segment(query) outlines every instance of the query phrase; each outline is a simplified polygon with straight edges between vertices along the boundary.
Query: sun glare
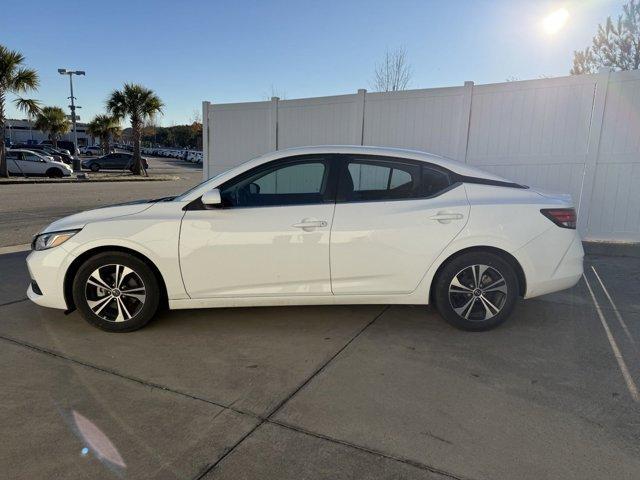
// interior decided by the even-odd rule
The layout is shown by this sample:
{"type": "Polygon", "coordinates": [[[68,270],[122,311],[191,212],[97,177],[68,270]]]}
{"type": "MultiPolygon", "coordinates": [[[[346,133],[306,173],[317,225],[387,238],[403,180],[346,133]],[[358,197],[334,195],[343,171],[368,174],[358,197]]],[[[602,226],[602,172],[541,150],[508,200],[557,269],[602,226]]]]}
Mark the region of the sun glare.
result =
{"type": "Polygon", "coordinates": [[[542,22],[542,26],[544,31],[549,35],[553,35],[559,32],[565,25],[569,17],[569,13],[566,8],[561,8],[556,10],[545,17],[542,22]]]}

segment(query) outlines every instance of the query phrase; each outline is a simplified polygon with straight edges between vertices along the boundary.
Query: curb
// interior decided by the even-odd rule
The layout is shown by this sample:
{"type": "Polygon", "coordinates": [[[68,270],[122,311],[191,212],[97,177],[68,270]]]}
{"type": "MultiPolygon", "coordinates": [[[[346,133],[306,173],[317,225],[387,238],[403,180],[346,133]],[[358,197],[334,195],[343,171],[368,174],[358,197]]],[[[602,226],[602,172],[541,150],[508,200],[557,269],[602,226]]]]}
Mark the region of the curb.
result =
{"type": "Polygon", "coordinates": [[[31,244],[18,244],[20,245],[15,245],[0,247],[0,255],[16,253],[20,252],[29,251],[31,248],[31,244]]]}
{"type": "Polygon", "coordinates": [[[586,255],[592,255],[618,257],[625,257],[640,258],[640,243],[618,243],[583,241],[583,247],[586,255]]]}

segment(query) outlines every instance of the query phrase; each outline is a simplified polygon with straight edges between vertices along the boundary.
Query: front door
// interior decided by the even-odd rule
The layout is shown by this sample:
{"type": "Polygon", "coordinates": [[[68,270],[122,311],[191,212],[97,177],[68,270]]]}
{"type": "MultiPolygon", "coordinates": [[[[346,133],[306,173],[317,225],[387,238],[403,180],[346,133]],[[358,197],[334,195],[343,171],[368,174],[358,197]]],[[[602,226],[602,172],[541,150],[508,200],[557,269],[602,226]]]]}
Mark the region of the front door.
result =
{"type": "Polygon", "coordinates": [[[19,163],[18,163],[21,157],[21,152],[10,151],[6,151],[6,158],[7,166],[9,173],[16,174],[21,174],[23,173],[20,168],[19,163]]]}
{"type": "Polygon", "coordinates": [[[329,243],[332,220],[335,204],[335,190],[330,155],[313,155],[282,159],[259,166],[221,185],[222,208],[207,209],[196,201],[185,213],[182,223],[180,238],[180,260],[183,278],[187,291],[192,298],[253,296],[330,295],[329,243]]]}
{"type": "Polygon", "coordinates": [[[331,236],[331,260],[332,290],[335,295],[358,294],[407,294],[415,290],[430,265],[466,224],[470,209],[463,184],[451,184],[447,171],[422,162],[384,157],[354,156],[345,158],[339,181],[338,194],[331,236]]]}

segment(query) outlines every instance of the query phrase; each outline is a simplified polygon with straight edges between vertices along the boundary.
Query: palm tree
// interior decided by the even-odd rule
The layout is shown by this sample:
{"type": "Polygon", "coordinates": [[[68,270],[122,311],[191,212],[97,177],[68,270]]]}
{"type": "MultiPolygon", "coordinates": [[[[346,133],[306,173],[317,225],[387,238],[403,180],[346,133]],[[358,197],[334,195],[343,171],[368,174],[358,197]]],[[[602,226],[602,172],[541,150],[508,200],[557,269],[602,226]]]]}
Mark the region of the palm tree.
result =
{"type": "Polygon", "coordinates": [[[53,141],[54,147],[57,147],[58,138],[68,132],[69,132],[71,123],[61,108],[48,106],[49,107],[43,107],[36,117],[35,128],[44,132],[48,132],[49,139],[53,141]]]}
{"type": "Polygon", "coordinates": [[[22,93],[26,93],[31,90],[36,90],[39,84],[38,76],[35,70],[29,69],[21,66],[24,60],[24,56],[19,52],[10,50],[2,45],[0,45],[0,154],[0,176],[5,177],[9,176],[6,161],[4,136],[5,132],[5,106],[7,99],[7,94],[12,94],[17,97],[14,102],[18,109],[26,113],[30,116],[35,115],[39,110],[39,103],[35,100],[22,98],[18,95],[22,93]]]}
{"type": "Polygon", "coordinates": [[[118,119],[122,119],[128,116],[130,120],[133,136],[133,173],[137,175],[141,175],[141,161],[140,150],[142,129],[145,121],[152,119],[155,115],[162,112],[163,103],[159,97],[151,90],[141,85],[135,84],[125,83],[123,89],[113,91],[107,101],[106,107],[108,112],[118,119]]]}
{"type": "Polygon", "coordinates": [[[91,136],[100,138],[100,143],[104,153],[109,153],[110,149],[110,139],[120,136],[121,130],[119,119],[109,115],[98,115],[88,124],[87,131],[91,136]]]}

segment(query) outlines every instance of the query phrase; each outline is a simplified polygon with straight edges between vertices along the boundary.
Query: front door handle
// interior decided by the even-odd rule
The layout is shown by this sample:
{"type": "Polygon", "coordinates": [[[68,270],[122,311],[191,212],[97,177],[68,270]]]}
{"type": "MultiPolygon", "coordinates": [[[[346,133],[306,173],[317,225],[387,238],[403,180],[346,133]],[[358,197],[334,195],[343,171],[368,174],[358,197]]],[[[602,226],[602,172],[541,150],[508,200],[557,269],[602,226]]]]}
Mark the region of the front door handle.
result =
{"type": "Polygon", "coordinates": [[[327,222],[319,220],[311,219],[304,219],[299,223],[292,225],[292,227],[303,229],[305,231],[312,231],[318,228],[327,226],[327,222]]]}
{"type": "Polygon", "coordinates": [[[461,220],[464,216],[463,214],[457,213],[439,212],[439,213],[428,218],[431,220],[437,221],[443,224],[449,223],[453,220],[461,220]]]}

